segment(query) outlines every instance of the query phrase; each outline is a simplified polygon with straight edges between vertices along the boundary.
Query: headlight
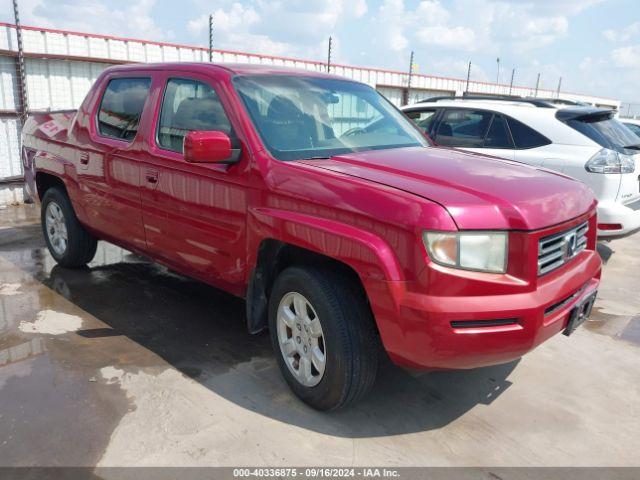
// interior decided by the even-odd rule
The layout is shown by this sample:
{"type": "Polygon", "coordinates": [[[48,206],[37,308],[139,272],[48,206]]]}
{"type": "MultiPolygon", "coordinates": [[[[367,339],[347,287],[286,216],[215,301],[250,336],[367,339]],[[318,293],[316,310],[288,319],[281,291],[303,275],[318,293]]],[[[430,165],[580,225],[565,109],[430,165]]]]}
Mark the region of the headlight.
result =
{"type": "Polygon", "coordinates": [[[622,154],[610,149],[603,148],[594,155],[585,165],[586,170],[592,173],[633,173],[635,170],[635,164],[634,159],[630,156],[622,154]]]}
{"type": "Polygon", "coordinates": [[[459,232],[455,233],[427,231],[423,233],[423,241],[430,258],[435,262],[442,265],[463,269],[496,273],[505,273],[507,266],[507,244],[508,235],[504,232],[459,232]]]}

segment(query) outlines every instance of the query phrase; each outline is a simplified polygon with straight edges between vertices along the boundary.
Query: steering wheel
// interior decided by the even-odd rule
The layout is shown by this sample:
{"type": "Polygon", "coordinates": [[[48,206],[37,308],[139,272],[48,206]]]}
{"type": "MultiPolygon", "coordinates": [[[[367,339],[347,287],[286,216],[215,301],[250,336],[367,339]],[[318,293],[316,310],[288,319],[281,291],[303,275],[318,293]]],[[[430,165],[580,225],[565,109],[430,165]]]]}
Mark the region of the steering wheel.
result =
{"type": "Polygon", "coordinates": [[[349,137],[361,134],[365,132],[364,128],[358,127],[353,127],[342,134],[341,137],[349,137]]]}

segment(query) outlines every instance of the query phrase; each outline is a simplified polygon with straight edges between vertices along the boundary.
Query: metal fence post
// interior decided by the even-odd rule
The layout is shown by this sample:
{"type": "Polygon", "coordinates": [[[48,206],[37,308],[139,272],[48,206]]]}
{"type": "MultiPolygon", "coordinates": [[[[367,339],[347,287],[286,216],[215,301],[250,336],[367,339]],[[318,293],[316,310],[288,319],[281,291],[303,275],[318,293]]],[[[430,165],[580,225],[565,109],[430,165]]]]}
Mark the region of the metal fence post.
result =
{"type": "Polygon", "coordinates": [[[404,102],[403,102],[405,105],[409,103],[410,99],[410,94],[412,77],[413,73],[414,61],[414,51],[411,51],[410,58],[409,72],[408,73],[407,87],[405,95],[404,102]]]}
{"type": "Polygon", "coordinates": [[[468,94],[469,88],[470,75],[471,67],[471,60],[468,65],[468,70],[467,74],[465,90],[464,95],[468,94]]]}
{"type": "Polygon", "coordinates": [[[209,15],[209,51],[208,49],[209,62],[213,62],[213,15],[209,15]]]}
{"type": "Polygon", "coordinates": [[[17,39],[18,55],[16,64],[18,77],[18,82],[19,104],[17,110],[21,125],[25,123],[24,122],[28,113],[28,103],[26,87],[26,77],[23,44],[22,31],[21,27],[17,0],[13,0],[13,4],[17,39]]]}
{"type": "Polygon", "coordinates": [[[512,69],[511,80],[510,79],[509,93],[507,94],[511,95],[512,93],[513,83],[514,79],[515,69],[512,69]]]}

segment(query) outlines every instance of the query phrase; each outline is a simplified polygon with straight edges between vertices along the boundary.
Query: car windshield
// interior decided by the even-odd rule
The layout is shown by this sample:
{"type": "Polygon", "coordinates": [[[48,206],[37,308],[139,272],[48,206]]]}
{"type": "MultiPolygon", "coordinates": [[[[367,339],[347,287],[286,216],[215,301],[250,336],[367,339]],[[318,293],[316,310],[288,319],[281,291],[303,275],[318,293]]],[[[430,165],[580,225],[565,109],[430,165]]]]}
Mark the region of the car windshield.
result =
{"type": "Polygon", "coordinates": [[[275,158],[286,161],[315,158],[327,158],[335,155],[361,151],[416,146],[427,146],[428,142],[412,124],[382,96],[371,87],[351,81],[329,78],[275,75],[259,75],[255,76],[239,76],[234,79],[235,86],[255,126],[267,148],[275,158]]]}

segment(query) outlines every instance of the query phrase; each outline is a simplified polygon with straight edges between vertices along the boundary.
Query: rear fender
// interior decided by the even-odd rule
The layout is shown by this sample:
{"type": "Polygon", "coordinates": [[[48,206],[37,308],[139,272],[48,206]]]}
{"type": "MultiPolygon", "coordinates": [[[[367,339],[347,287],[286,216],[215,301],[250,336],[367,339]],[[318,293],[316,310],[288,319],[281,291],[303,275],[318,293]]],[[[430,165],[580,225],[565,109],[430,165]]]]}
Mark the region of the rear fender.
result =
{"type": "MultiPolygon", "coordinates": [[[[35,153],[32,159],[34,176],[37,185],[38,174],[50,175],[56,177],[62,181],[78,218],[81,222],[86,224],[87,216],[86,211],[80,197],[81,193],[79,188],[77,172],[74,162],[62,156],[50,153],[40,150],[35,153]]],[[[73,155],[73,150],[67,147],[67,154],[73,155]]],[[[41,201],[40,194],[38,190],[38,196],[41,201]]]]}

